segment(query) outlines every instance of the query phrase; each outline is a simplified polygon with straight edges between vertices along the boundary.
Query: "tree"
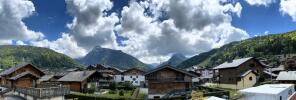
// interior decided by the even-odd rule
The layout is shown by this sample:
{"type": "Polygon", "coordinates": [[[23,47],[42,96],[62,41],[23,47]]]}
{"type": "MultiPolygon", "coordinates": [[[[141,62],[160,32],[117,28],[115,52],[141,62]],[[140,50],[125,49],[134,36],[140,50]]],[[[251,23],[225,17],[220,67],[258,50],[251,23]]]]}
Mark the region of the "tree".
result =
{"type": "Polygon", "coordinates": [[[109,89],[113,91],[117,90],[116,89],[116,82],[111,82],[109,85],[109,89]]]}
{"type": "Polygon", "coordinates": [[[121,89],[119,92],[120,97],[121,96],[124,96],[124,90],[121,89]]]}

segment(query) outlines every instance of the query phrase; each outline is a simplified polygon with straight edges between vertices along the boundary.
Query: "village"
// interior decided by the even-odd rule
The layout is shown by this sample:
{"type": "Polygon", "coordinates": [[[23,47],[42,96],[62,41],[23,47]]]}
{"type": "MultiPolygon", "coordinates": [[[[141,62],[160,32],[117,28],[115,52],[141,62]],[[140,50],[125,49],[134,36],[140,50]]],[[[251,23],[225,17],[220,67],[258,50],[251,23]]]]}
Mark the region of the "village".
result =
{"type": "Polygon", "coordinates": [[[62,72],[55,72],[45,73],[40,69],[29,63],[23,63],[4,70],[0,73],[1,79],[1,97],[6,99],[13,98],[21,98],[25,100],[93,100],[97,99],[108,100],[115,100],[119,99],[130,100],[167,99],[171,100],[172,99],[182,100],[186,99],[199,100],[295,100],[296,98],[295,86],[294,85],[296,81],[296,71],[293,71],[293,67],[296,63],[292,58],[292,56],[284,55],[278,55],[277,57],[280,62],[277,66],[269,64],[265,58],[258,58],[250,57],[230,60],[212,68],[200,68],[196,66],[185,69],[180,69],[167,65],[163,65],[151,70],[146,71],[136,68],[132,68],[127,70],[123,70],[118,68],[102,64],[90,65],[84,68],[72,68],[62,72]]]}

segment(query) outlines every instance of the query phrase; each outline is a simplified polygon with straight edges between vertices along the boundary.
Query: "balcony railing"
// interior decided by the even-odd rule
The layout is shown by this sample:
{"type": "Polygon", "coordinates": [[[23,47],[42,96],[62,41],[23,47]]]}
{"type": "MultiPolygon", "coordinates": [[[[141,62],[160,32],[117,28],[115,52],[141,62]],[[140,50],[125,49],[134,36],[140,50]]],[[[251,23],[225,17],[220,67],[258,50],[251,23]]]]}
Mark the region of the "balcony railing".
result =
{"type": "Polygon", "coordinates": [[[183,77],[151,77],[146,79],[150,80],[148,81],[162,82],[191,82],[191,80],[185,80],[185,78],[183,77]]]}
{"type": "Polygon", "coordinates": [[[46,98],[53,97],[62,96],[66,95],[70,93],[70,88],[68,87],[58,87],[42,88],[29,88],[17,87],[16,86],[15,91],[23,94],[30,95],[34,97],[42,98],[46,98]]]}

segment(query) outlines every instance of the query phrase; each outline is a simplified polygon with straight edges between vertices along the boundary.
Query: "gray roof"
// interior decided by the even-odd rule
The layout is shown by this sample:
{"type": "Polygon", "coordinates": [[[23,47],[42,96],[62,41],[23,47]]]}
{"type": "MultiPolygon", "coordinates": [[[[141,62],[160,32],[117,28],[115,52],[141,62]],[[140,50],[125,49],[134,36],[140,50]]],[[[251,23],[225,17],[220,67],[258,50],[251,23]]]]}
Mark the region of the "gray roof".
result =
{"type": "Polygon", "coordinates": [[[40,82],[47,81],[54,77],[54,75],[45,75],[41,77],[38,81],[40,82]]]}
{"type": "Polygon", "coordinates": [[[74,82],[79,82],[83,81],[98,71],[77,71],[75,72],[71,72],[67,74],[58,80],[59,81],[74,82]]]}
{"type": "Polygon", "coordinates": [[[278,75],[271,72],[265,70],[264,72],[263,70],[263,73],[273,76],[273,77],[277,77],[278,75]]]}
{"type": "Polygon", "coordinates": [[[42,73],[44,74],[41,70],[37,68],[30,64],[26,63],[21,63],[23,64],[19,64],[13,67],[8,68],[10,69],[4,70],[4,71],[0,73],[0,76],[8,75],[19,69],[28,65],[30,65],[37,69],[38,70],[42,73]]]}
{"type": "Polygon", "coordinates": [[[169,65],[166,65],[159,67],[149,71],[143,75],[148,75],[149,74],[157,71],[165,68],[169,68],[174,70],[188,75],[194,77],[196,77],[196,75],[190,73],[181,69],[176,68],[169,65]]]}
{"type": "Polygon", "coordinates": [[[241,77],[243,77],[247,75],[253,71],[251,70],[247,70],[249,71],[244,72],[239,75],[241,77]]]}
{"type": "Polygon", "coordinates": [[[296,71],[281,71],[276,79],[277,80],[285,80],[296,81],[296,71]]]}
{"type": "Polygon", "coordinates": [[[216,67],[212,68],[214,69],[218,69],[231,68],[237,67],[247,61],[253,58],[254,57],[246,57],[248,58],[244,58],[232,60],[232,62],[225,62],[216,67]]]}
{"type": "Polygon", "coordinates": [[[40,78],[38,76],[30,72],[26,71],[27,72],[23,72],[13,77],[9,78],[11,80],[16,80],[27,75],[29,75],[33,76],[37,78],[40,78]]]}

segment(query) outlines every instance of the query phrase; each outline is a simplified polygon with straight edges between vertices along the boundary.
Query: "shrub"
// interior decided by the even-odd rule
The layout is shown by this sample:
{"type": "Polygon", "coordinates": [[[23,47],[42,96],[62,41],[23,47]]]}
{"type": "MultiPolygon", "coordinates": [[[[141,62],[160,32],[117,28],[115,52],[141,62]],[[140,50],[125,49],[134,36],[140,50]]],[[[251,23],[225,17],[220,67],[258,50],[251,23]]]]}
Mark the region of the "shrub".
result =
{"type": "Polygon", "coordinates": [[[125,90],[132,90],[136,88],[129,82],[125,82],[123,85],[125,90]]]}
{"type": "Polygon", "coordinates": [[[107,93],[112,94],[116,94],[117,91],[115,90],[111,90],[107,93]]]}
{"type": "Polygon", "coordinates": [[[115,91],[116,89],[116,82],[111,82],[109,85],[109,89],[115,91]]]}
{"type": "Polygon", "coordinates": [[[119,93],[120,96],[124,96],[124,90],[120,90],[119,93]]]}

